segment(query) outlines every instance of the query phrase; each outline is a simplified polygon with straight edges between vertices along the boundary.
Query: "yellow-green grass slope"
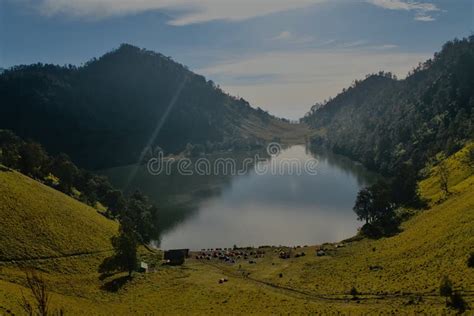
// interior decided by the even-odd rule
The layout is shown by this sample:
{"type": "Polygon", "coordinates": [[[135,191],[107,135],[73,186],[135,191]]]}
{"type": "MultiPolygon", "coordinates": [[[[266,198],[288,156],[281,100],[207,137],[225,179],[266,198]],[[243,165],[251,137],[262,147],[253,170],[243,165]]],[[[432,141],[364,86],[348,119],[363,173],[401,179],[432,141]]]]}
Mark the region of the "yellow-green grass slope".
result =
{"type": "MultiPolygon", "coordinates": [[[[242,260],[234,265],[190,259],[181,267],[160,267],[155,272],[138,275],[115,293],[104,289],[111,279],[99,280],[96,270],[102,257],[87,258],[75,257],[41,261],[32,263],[42,270],[52,292],[52,307],[62,307],[69,314],[105,315],[196,314],[324,314],[340,312],[344,314],[377,314],[390,312],[400,314],[423,312],[427,314],[455,313],[446,307],[444,299],[438,295],[439,282],[445,274],[452,280],[456,289],[461,290],[466,300],[473,306],[474,270],[467,267],[466,261],[469,253],[474,250],[474,177],[471,169],[461,162],[467,148],[446,160],[450,170],[450,188],[453,193],[445,199],[439,189],[436,166],[427,171],[429,177],[420,184],[423,196],[431,200],[429,209],[418,212],[402,226],[403,231],[397,236],[375,240],[364,240],[348,243],[342,248],[335,248],[332,244],[323,245],[329,256],[315,257],[316,246],[297,249],[305,252],[307,256],[288,260],[278,259],[278,248],[267,248],[265,258],[256,259],[257,265],[242,260]],[[348,293],[353,286],[361,293],[355,301],[348,293]],[[223,284],[218,284],[218,279],[225,276],[230,280],[223,284]]],[[[18,264],[6,263],[0,269],[0,312],[8,308],[16,313],[21,313],[17,300],[25,290],[18,264]]]]}
{"type": "Polygon", "coordinates": [[[117,224],[101,215],[94,209],[34,180],[14,171],[2,167],[0,173],[0,261],[19,260],[67,256],[94,253],[111,249],[110,238],[117,230],[117,224]]]}

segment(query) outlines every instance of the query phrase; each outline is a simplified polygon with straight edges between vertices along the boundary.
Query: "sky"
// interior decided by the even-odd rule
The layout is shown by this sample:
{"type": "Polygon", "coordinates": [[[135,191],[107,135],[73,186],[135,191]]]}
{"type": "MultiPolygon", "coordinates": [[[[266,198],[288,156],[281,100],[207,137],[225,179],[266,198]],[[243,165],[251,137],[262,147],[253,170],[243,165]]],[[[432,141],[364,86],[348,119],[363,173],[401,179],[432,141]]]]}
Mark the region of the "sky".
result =
{"type": "Polygon", "coordinates": [[[402,78],[419,63],[431,57],[446,41],[471,35],[474,31],[474,0],[132,0],[0,0],[0,67],[7,68],[14,65],[41,62],[45,63],[81,65],[93,57],[98,57],[124,43],[159,52],[216,82],[224,91],[243,98],[277,116],[295,119],[302,117],[312,105],[334,96],[357,79],[363,79],[366,74],[381,71],[390,71],[402,78]]]}

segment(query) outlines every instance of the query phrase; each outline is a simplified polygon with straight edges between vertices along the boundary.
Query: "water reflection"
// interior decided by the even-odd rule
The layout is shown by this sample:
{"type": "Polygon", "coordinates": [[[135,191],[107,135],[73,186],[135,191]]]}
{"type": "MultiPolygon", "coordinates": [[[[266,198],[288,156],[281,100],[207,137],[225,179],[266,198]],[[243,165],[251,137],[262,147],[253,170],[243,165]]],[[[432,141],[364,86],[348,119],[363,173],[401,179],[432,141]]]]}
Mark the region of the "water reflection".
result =
{"type": "MultiPolygon", "coordinates": [[[[287,158],[296,159],[303,162],[314,157],[319,160],[316,175],[303,174],[299,175],[285,174],[281,175],[271,174],[258,175],[251,169],[246,175],[238,176],[222,175],[196,176],[182,176],[177,174],[154,176],[148,174],[145,168],[140,168],[128,189],[137,188],[149,196],[160,208],[160,219],[158,225],[160,231],[162,248],[188,248],[197,249],[213,247],[229,247],[235,244],[240,246],[268,244],[279,245],[313,244],[328,241],[336,241],[353,235],[359,225],[351,209],[358,191],[361,187],[374,182],[377,176],[348,159],[325,151],[310,152],[302,144],[285,149],[278,157],[265,163],[278,163],[287,158]]],[[[131,167],[122,167],[104,171],[113,183],[119,187],[124,185],[131,167]]],[[[249,154],[240,157],[232,156],[243,160],[249,154]]]]}

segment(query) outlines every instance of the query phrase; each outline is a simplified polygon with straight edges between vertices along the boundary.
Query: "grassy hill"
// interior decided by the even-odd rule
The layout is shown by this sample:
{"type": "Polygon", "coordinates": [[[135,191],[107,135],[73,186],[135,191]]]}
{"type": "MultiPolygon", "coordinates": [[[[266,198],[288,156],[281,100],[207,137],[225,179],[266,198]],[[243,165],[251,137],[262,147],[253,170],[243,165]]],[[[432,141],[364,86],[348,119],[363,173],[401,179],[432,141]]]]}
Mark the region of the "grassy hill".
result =
{"type": "MultiPolygon", "coordinates": [[[[430,200],[429,210],[418,211],[402,225],[403,231],[397,236],[375,240],[346,241],[343,247],[327,244],[296,249],[292,253],[304,251],[307,256],[285,260],[278,258],[280,247],[265,248],[265,257],[257,259],[254,265],[243,259],[232,265],[214,261],[190,259],[181,267],[158,266],[156,271],[146,274],[137,274],[133,280],[114,293],[106,286],[122,275],[100,280],[96,271],[101,255],[91,258],[74,257],[58,259],[51,265],[49,260],[30,262],[41,268],[52,292],[52,307],[63,307],[68,314],[86,314],[90,315],[111,314],[120,315],[156,313],[183,314],[229,314],[242,313],[264,314],[353,313],[396,313],[454,314],[454,310],[446,309],[444,298],[437,295],[442,276],[448,276],[470,305],[474,307],[474,270],[466,265],[467,256],[474,250],[474,173],[462,161],[467,148],[446,159],[450,170],[450,186],[452,194],[445,199],[440,193],[436,166],[426,168],[427,178],[420,183],[422,196],[430,200]],[[321,257],[315,256],[315,250],[323,247],[328,255],[321,257]],[[356,300],[348,293],[354,286],[359,293],[356,300]],[[218,279],[225,276],[229,282],[219,284],[218,279]]],[[[16,302],[25,290],[18,263],[0,263],[0,312],[8,310],[19,313],[19,308],[16,302]]],[[[53,199],[59,199],[58,194],[16,173],[2,172],[0,176],[2,195],[9,191],[4,186],[15,179],[17,189],[9,194],[11,200],[20,200],[18,194],[29,189],[40,198],[44,194],[53,199]]],[[[89,248],[91,238],[106,239],[105,235],[93,236],[91,229],[88,235],[77,233],[81,242],[77,249],[89,248]]],[[[24,241],[33,252],[37,247],[48,248],[53,239],[40,237],[34,246],[29,238],[24,241]]],[[[13,249],[2,240],[1,247],[13,249]]],[[[94,210],[84,207],[93,218],[94,210]]],[[[22,228],[15,228],[15,233],[23,233],[22,228]]],[[[67,198],[68,203],[78,203],[67,198]]]]}
{"type": "Polygon", "coordinates": [[[2,167],[0,174],[0,225],[0,261],[21,260],[36,258],[56,257],[92,253],[111,249],[110,238],[117,231],[117,224],[101,215],[96,210],[81,203],[68,196],[61,193],[19,173],[2,167]]]}

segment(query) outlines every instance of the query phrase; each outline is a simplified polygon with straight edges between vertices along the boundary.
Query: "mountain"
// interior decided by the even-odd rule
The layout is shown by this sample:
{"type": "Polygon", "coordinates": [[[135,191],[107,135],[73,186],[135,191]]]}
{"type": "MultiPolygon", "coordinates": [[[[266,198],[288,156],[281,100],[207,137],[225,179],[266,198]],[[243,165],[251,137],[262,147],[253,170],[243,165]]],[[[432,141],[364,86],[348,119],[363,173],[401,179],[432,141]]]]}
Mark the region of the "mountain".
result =
{"type": "Polygon", "coordinates": [[[65,152],[82,167],[95,169],[127,164],[136,162],[145,148],[159,146],[167,153],[177,153],[183,151],[188,143],[198,147],[199,151],[257,146],[262,144],[260,131],[265,130],[267,125],[284,124],[261,109],[252,108],[245,100],[232,97],[225,93],[212,82],[190,71],[184,66],[163,55],[123,43],[119,48],[91,61],[80,67],[37,64],[12,67],[0,75],[0,128],[10,129],[23,138],[31,138],[41,143],[52,153],[65,152]]]}
{"type": "Polygon", "coordinates": [[[357,81],[350,87],[324,104],[318,104],[301,120],[313,128],[312,144],[324,145],[336,152],[349,156],[372,168],[388,174],[393,173],[401,163],[410,162],[417,168],[421,168],[429,158],[442,151],[448,154],[455,152],[468,140],[474,138],[474,36],[465,39],[452,41],[445,44],[440,52],[435,54],[433,58],[420,65],[404,80],[397,80],[392,74],[383,72],[368,76],[365,80],[357,81]]]}

